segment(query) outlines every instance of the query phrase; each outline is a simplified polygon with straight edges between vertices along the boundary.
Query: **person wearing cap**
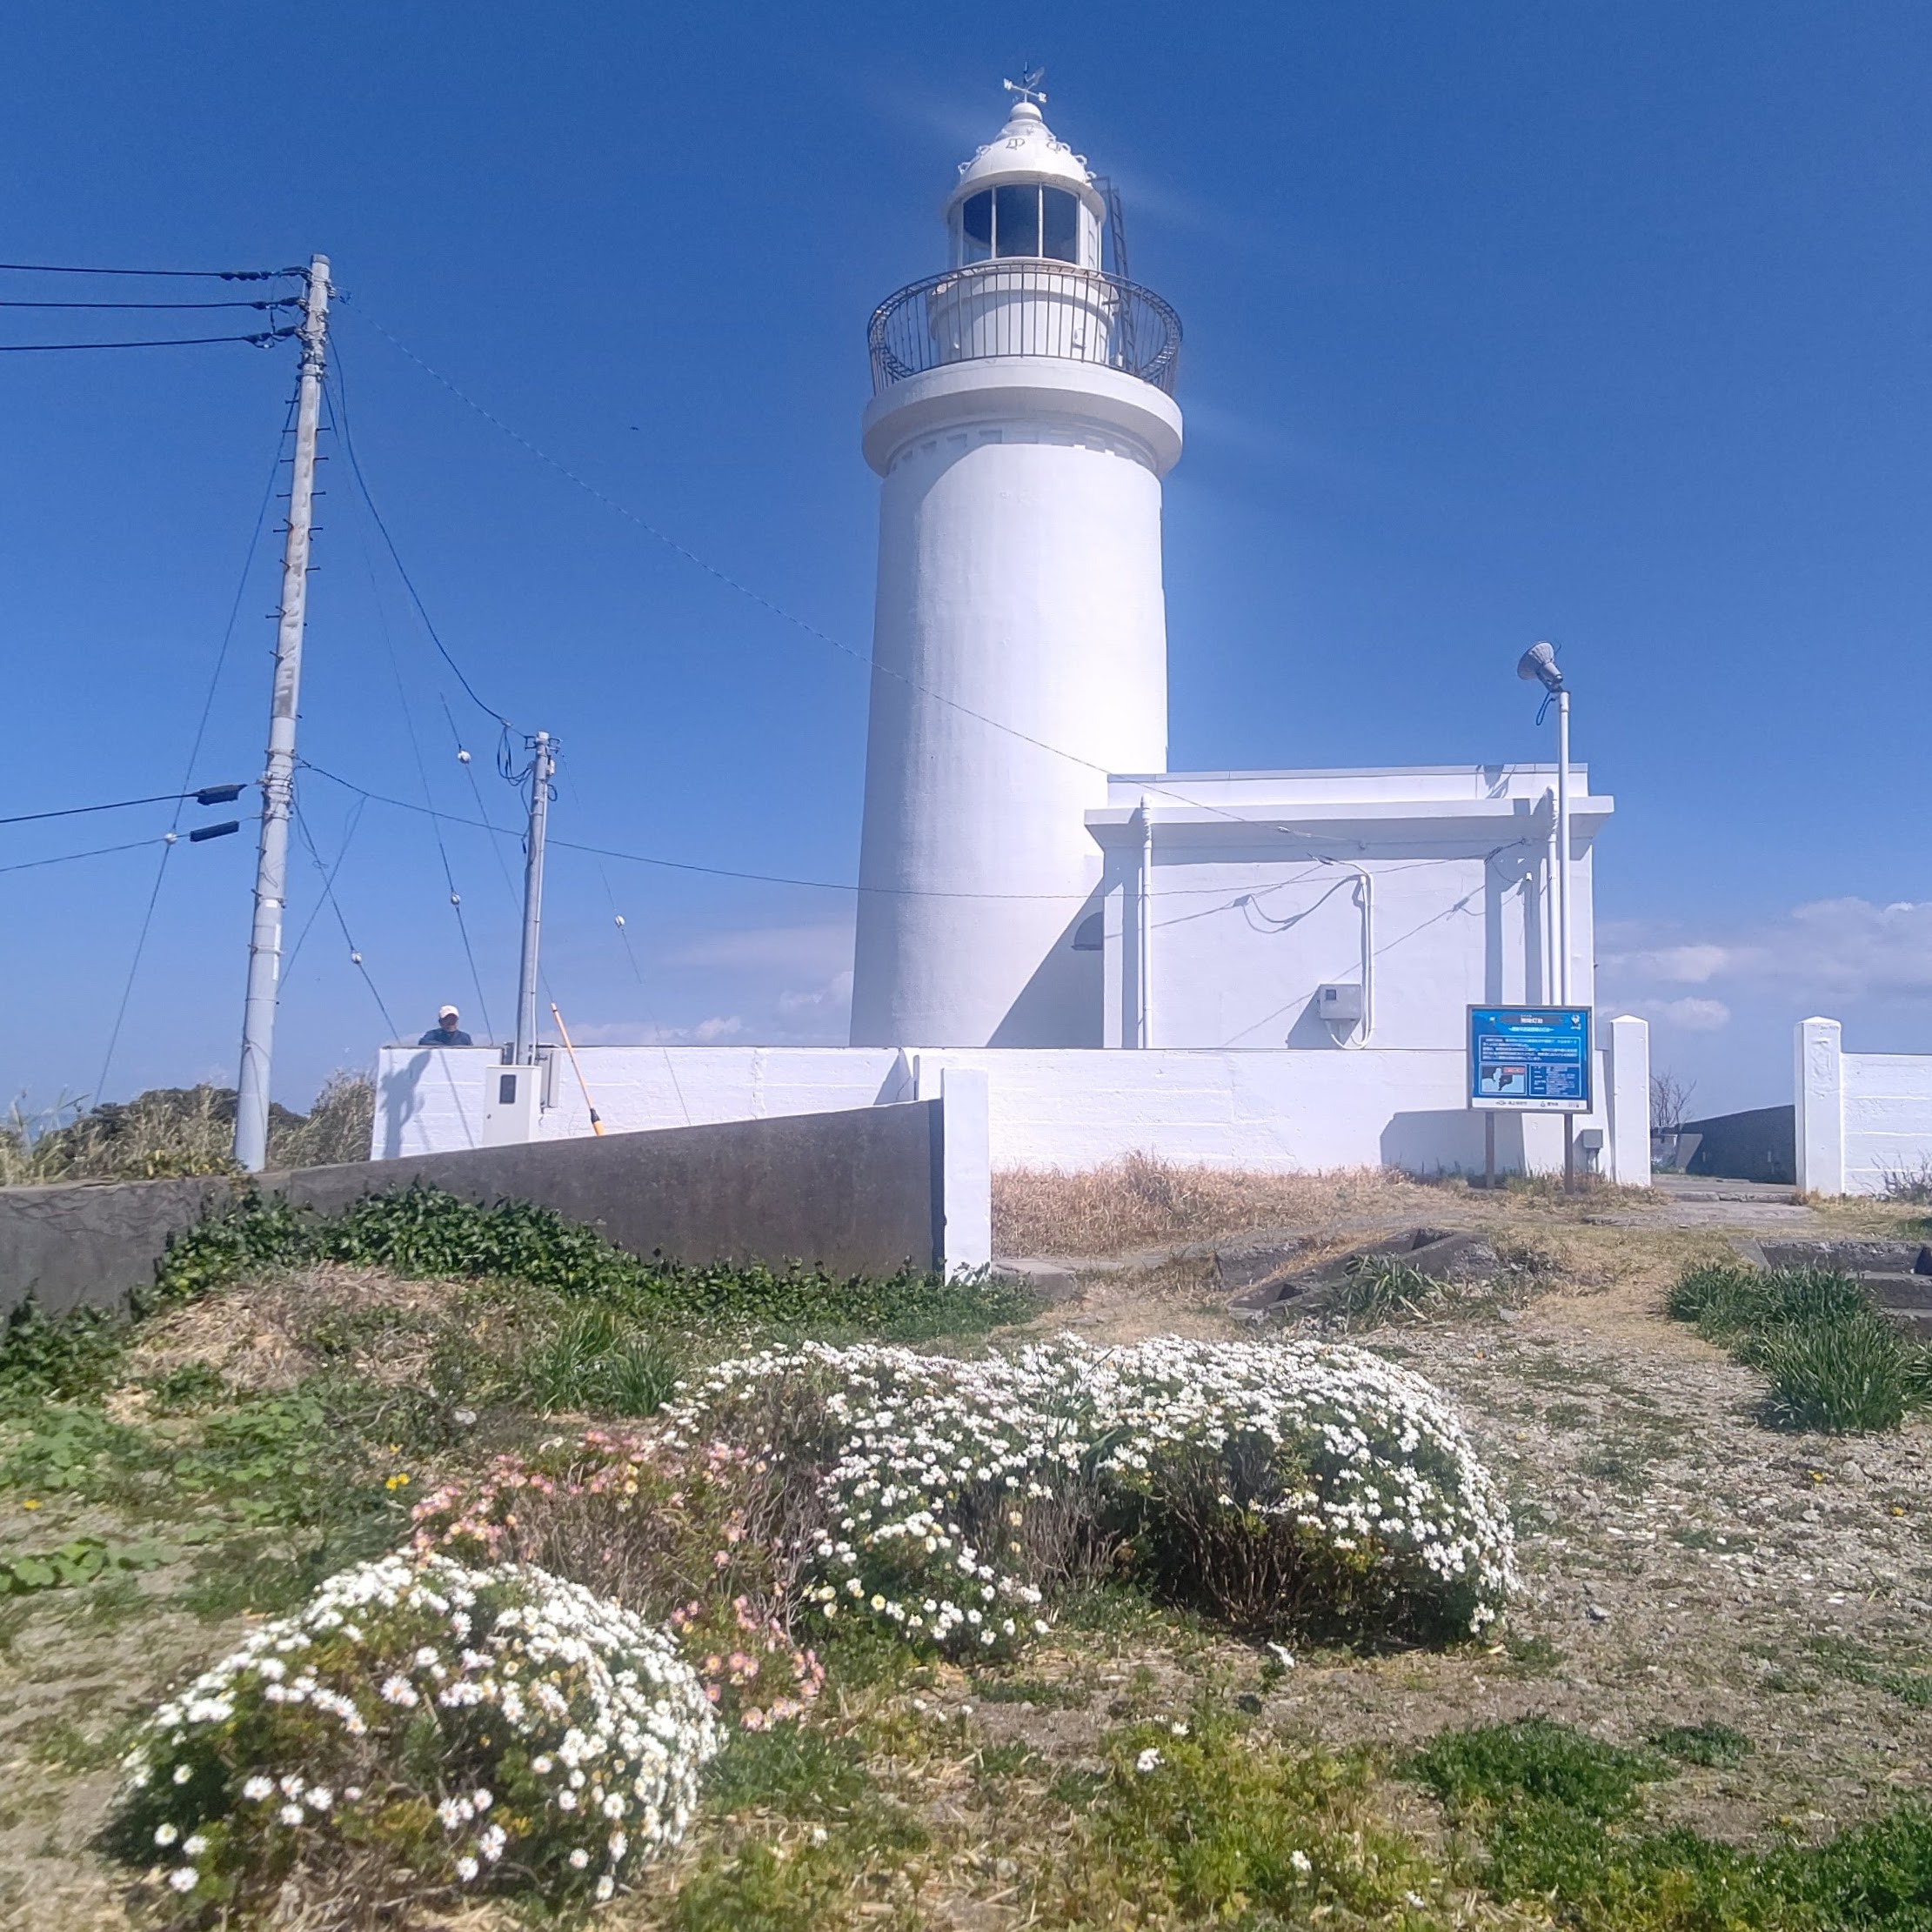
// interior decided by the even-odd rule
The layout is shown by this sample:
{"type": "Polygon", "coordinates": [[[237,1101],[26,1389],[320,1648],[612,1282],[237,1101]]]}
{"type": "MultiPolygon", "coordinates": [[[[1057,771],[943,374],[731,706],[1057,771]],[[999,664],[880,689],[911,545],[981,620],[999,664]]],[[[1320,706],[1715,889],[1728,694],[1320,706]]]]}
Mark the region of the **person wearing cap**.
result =
{"type": "Polygon", "coordinates": [[[422,1046],[469,1046],[473,1044],[471,1035],[458,1028],[459,1012],[453,1005],[444,1005],[438,1011],[437,1026],[425,1033],[419,1039],[418,1045],[422,1046]]]}

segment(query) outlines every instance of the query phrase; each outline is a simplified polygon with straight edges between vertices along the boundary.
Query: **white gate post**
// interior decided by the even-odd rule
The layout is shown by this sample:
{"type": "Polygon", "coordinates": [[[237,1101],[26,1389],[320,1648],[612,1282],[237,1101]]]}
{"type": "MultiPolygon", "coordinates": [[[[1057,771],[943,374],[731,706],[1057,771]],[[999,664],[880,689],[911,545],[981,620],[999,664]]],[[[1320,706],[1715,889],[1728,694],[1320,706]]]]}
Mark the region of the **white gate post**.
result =
{"type": "Polygon", "coordinates": [[[1608,1093],[1609,1178],[1618,1185],[1647,1187],[1652,1184],[1650,1149],[1649,1051],[1648,1022],[1635,1016],[1618,1016],[1610,1021],[1608,1093]]]}
{"type": "Polygon", "coordinates": [[[1841,1025],[1835,1020],[1814,1016],[1800,1021],[1795,1027],[1794,1095],[1796,1185],[1802,1192],[1841,1196],[1845,1191],[1844,1127],[1841,1025]]]}

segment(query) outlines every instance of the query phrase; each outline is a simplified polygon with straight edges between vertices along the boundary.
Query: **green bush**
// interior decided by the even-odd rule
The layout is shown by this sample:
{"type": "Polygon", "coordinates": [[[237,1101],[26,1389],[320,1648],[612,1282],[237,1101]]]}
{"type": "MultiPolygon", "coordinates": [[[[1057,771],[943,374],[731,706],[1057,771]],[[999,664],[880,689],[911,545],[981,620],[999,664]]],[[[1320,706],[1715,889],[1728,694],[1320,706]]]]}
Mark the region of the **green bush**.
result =
{"type": "Polygon", "coordinates": [[[54,1319],[30,1295],[12,1310],[0,1332],[0,1405],[70,1399],[96,1393],[112,1380],[124,1350],[126,1322],[103,1311],[84,1307],[54,1319]]]}
{"type": "MultiPolygon", "coordinates": [[[[171,1241],[142,1309],[208,1294],[263,1267],[315,1260],[378,1267],[404,1277],[509,1280],[605,1304],[638,1319],[786,1333],[859,1332],[912,1342],[946,1334],[974,1333],[1031,1315],[1036,1304],[1025,1287],[986,1276],[950,1280],[908,1267],[889,1276],[839,1278],[821,1269],[719,1264],[693,1267],[634,1256],[547,1208],[511,1200],[483,1207],[416,1181],[325,1217],[297,1210],[278,1198],[249,1193],[171,1241]]],[[[642,1361],[633,1365],[640,1387],[653,1378],[642,1361]]]]}

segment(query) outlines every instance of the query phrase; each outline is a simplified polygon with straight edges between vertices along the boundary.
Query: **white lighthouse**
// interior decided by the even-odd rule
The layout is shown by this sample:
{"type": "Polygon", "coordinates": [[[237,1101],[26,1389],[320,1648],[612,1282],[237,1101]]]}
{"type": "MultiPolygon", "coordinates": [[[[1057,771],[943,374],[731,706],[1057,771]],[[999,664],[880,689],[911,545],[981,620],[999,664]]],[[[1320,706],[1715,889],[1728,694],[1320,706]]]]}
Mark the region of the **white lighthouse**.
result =
{"type": "Polygon", "coordinates": [[[1102,267],[1107,205],[1082,158],[1055,137],[1023,89],[1002,130],[967,164],[945,206],[949,265],[881,304],[869,331],[874,391],[864,419],[864,455],[882,479],[877,598],[851,1040],[855,1046],[1060,1046],[1102,1045],[1101,851],[1086,819],[1109,803],[1108,774],[1166,770],[1167,646],[1161,560],[1161,480],[1181,452],[1181,417],[1171,397],[1180,331],[1167,304],[1102,267]]]}

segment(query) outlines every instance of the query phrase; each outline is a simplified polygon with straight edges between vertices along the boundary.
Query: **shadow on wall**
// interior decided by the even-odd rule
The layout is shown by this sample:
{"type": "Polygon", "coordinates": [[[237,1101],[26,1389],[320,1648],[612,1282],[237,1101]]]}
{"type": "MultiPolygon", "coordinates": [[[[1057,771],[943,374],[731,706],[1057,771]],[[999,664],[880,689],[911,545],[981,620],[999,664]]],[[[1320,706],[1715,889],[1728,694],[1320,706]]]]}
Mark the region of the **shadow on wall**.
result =
{"type": "Polygon", "coordinates": [[[1701,1136],[1686,1171],[1692,1175],[1795,1186],[1795,1107],[1785,1105],[1683,1123],[1681,1132],[1701,1136]]]}
{"type": "MultiPolygon", "coordinates": [[[[376,1100],[376,1137],[379,1145],[371,1158],[394,1160],[403,1153],[404,1127],[425,1108],[425,1083],[438,1076],[449,1083],[464,1132],[464,1146],[474,1147],[477,1144],[471,1123],[471,1112],[456,1090],[457,1075],[447,1051],[423,1050],[384,1076],[376,1100]]],[[[488,1055],[476,1058],[479,1080],[488,1055]]]]}
{"type": "Polygon", "coordinates": [[[1102,953],[1080,940],[1081,926],[1097,909],[1100,893],[1096,890],[1067,923],[1013,1004],[987,1044],[995,1047],[1065,1046],[1100,1048],[1103,1044],[1104,968],[1102,953]]]}
{"type": "MultiPolygon", "coordinates": [[[[1481,1173],[1484,1167],[1483,1114],[1467,1108],[1394,1113],[1380,1137],[1380,1159],[1384,1166],[1415,1174],[1450,1172],[1481,1173]]],[[[1501,1112],[1496,1117],[1496,1160],[1498,1172],[1521,1171],[1524,1166],[1522,1115],[1501,1112]]]]}

